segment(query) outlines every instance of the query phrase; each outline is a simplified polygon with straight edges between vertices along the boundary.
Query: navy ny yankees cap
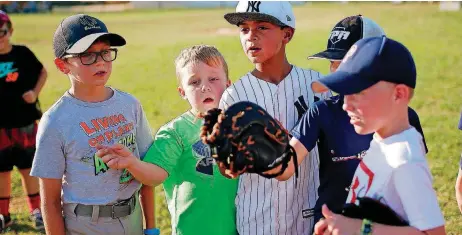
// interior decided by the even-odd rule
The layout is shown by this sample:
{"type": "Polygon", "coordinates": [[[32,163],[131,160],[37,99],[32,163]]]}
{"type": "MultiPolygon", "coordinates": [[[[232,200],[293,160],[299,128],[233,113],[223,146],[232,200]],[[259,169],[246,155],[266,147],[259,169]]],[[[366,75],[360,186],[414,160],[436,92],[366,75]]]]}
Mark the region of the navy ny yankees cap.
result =
{"type": "Polygon", "coordinates": [[[408,49],[400,43],[383,35],[382,37],[363,38],[354,44],[347,53],[336,71],[316,81],[311,84],[314,91],[319,90],[326,87],[333,91],[342,95],[348,95],[358,93],[372,86],[380,81],[385,81],[397,84],[403,84],[412,88],[416,88],[416,67],[412,56],[408,49]]]}
{"type": "Polygon", "coordinates": [[[98,39],[108,40],[111,46],[122,46],[126,44],[125,39],[120,35],[108,32],[106,25],[98,19],[88,15],[82,14],[78,14],[65,18],[59,25],[54,34],[53,43],[54,53],[56,58],[60,58],[66,54],[77,54],[85,51],[98,39]]]}
{"type": "Polygon", "coordinates": [[[283,26],[288,26],[295,29],[295,17],[293,13],[291,4],[287,1],[239,1],[235,13],[231,13],[225,14],[224,18],[231,24],[238,25],[245,21],[259,21],[268,22],[276,25],[283,26]]]}
{"type": "Polygon", "coordinates": [[[385,35],[383,29],[376,23],[370,19],[357,14],[356,16],[350,16],[343,19],[335,25],[330,34],[327,43],[327,49],[323,51],[308,57],[308,59],[313,59],[318,58],[331,60],[338,61],[342,60],[345,55],[352,45],[359,40],[364,38],[371,37],[376,37],[385,35]]]}

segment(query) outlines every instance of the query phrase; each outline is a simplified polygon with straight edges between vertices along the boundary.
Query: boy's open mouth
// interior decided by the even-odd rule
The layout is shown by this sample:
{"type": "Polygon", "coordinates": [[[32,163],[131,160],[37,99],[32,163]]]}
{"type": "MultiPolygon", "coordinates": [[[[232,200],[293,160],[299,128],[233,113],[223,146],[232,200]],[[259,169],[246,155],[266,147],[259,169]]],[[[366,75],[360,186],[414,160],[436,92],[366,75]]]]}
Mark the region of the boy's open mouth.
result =
{"type": "Polygon", "coordinates": [[[204,99],[203,103],[211,103],[215,100],[211,98],[207,98],[205,99],[204,99]]]}
{"type": "Polygon", "coordinates": [[[93,75],[99,76],[103,76],[107,73],[104,71],[99,71],[93,75]]]}
{"type": "Polygon", "coordinates": [[[248,50],[250,52],[257,52],[261,50],[261,48],[252,46],[253,47],[249,47],[248,50]]]}

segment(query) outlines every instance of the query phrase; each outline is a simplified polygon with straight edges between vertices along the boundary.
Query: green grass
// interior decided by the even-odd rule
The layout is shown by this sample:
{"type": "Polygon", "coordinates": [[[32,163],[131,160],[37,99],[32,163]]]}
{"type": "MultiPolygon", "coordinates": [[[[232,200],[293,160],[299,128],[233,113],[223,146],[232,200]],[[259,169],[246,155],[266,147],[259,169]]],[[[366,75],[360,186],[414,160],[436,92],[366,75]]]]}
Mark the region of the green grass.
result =
{"type": "MultiPolygon", "coordinates": [[[[429,150],[428,158],[434,178],[434,184],[446,221],[446,227],[449,234],[462,234],[462,218],[457,208],[454,193],[454,186],[462,144],[461,132],[456,129],[462,105],[462,81],[459,76],[462,66],[462,32],[460,28],[462,20],[462,12],[438,12],[438,4],[418,3],[407,3],[398,5],[368,2],[343,4],[329,3],[314,3],[294,8],[297,28],[294,39],[288,46],[288,57],[290,62],[302,67],[311,67],[325,74],[328,72],[328,62],[316,60],[307,61],[306,57],[325,48],[327,36],[334,24],[345,16],[360,13],[373,19],[381,25],[390,37],[399,40],[407,46],[413,54],[418,67],[418,83],[415,96],[411,105],[419,114],[426,137],[429,150]]],[[[93,14],[104,21],[110,30],[122,34],[127,39],[128,45],[119,50],[119,57],[113,66],[113,72],[109,84],[135,95],[141,102],[146,112],[153,131],[157,130],[161,125],[186,110],[189,105],[177,95],[173,60],[181,49],[196,44],[203,43],[215,45],[223,53],[229,64],[231,77],[233,81],[253,67],[241,51],[237,28],[228,24],[223,18],[223,14],[233,9],[197,9],[193,10],[136,11],[121,13],[107,13],[93,14]],[[217,35],[217,29],[225,28],[235,32],[228,35],[217,35]]],[[[25,44],[31,48],[48,69],[49,77],[46,85],[40,97],[44,111],[51,106],[69,86],[68,78],[58,72],[53,63],[52,38],[57,25],[66,14],[43,14],[39,15],[11,15],[15,28],[13,39],[14,43],[25,44]]],[[[13,186],[13,202],[11,210],[19,221],[10,234],[37,234],[31,230],[31,223],[27,221],[27,206],[22,196],[19,175],[15,172],[13,186]]],[[[158,226],[163,230],[162,234],[170,234],[169,217],[161,187],[157,187],[156,201],[157,205],[156,213],[158,226]]]]}

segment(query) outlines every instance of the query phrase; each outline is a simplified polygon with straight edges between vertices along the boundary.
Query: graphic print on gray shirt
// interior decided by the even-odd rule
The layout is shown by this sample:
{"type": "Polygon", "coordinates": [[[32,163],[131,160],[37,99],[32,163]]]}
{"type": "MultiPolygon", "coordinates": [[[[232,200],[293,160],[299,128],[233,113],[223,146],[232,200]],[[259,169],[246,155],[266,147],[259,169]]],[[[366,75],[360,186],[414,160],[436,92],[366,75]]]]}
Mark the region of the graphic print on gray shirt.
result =
{"type": "Polygon", "coordinates": [[[140,183],[132,178],[128,171],[111,169],[99,158],[95,156],[97,143],[104,145],[112,145],[116,143],[121,143],[131,150],[136,157],[144,156],[153,140],[148,121],[138,100],[129,94],[113,89],[114,95],[106,101],[94,103],[84,102],[73,97],[67,92],[44,114],[39,124],[35,156],[31,172],[32,176],[43,178],[62,179],[63,203],[79,203],[89,205],[102,205],[111,204],[117,201],[126,199],[132,196],[134,192],[140,188],[140,183]]]}

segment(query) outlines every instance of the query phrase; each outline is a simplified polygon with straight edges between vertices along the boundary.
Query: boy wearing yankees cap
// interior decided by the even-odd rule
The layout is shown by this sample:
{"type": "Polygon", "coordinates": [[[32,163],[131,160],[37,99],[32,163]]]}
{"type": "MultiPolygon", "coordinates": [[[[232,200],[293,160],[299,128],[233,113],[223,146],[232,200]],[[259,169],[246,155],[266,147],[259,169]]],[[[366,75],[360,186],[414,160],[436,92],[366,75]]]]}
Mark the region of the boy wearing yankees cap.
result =
{"type": "MultiPolygon", "coordinates": [[[[124,169],[111,169],[99,158],[95,156],[98,145],[119,143],[124,145],[138,158],[143,157],[153,141],[149,124],[139,101],[131,95],[106,85],[112,71],[112,63],[117,57],[119,47],[127,43],[121,35],[108,32],[106,25],[98,19],[85,14],[78,14],[63,19],[56,29],[53,40],[55,64],[60,71],[69,77],[71,87],[43,116],[38,128],[37,139],[37,147],[31,173],[32,175],[40,178],[40,191],[43,198],[42,210],[47,234],[109,234],[114,235],[143,234],[143,220],[139,197],[140,182],[136,180],[124,169]]],[[[147,228],[154,229],[154,205],[153,188],[144,186],[141,193],[147,228]]]]}
{"type": "MultiPolygon", "coordinates": [[[[313,80],[317,80],[321,76],[319,72],[309,69],[303,69],[292,64],[288,60],[286,54],[287,44],[292,40],[296,27],[292,7],[289,2],[269,1],[239,1],[235,12],[226,14],[225,18],[229,23],[238,27],[240,31],[240,40],[244,53],[254,66],[253,70],[245,74],[225,91],[220,103],[220,108],[226,108],[240,101],[249,101],[257,104],[264,109],[287,129],[292,129],[296,123],[317,98],[309,85],[313,80]]],[[[311,231],[314,224],[313,217],[314,206],[317,198],[318,176],[318,158],[316,147],[310,158],[302,162],[299,171],[299,184],[295,187],[295,180],[282,182],[275,179],[268,179],[256,174],[243,173],[239,178],[239,185],[236,199],[237,217],[237,228],[240,235],[280,234],[291,234],[298,235],[307,234],[311,231]]]]}
{"type": "Polygon", "coordinates": [[[319,86],[324,86],[344,96],[343,108],[347,113],[356,132],[362,135],[373,133],[373,138],[356,171],[349,192],[347,203],[359,203],[358,198],[368,197],[377,200],[389,207],[410,225],[401,227],[379,224],[367,219],[360,220],[346,217],[331,211],[327,206],[323,204],[322,213],[325,218],[319,221],[315,227],[315,234],[431,234],[445,234],[444,219],[439,206],[435,191],[432,186],[432,178],[425,155],[425,148],[421,134],[409,124],[408,105],[413,96],[416,85],[416,68],[412,55],[404,45],[392,39],[383,36],[362,39],[355,43],[347,53],[336,71],[319,80],[319,86]]]}

